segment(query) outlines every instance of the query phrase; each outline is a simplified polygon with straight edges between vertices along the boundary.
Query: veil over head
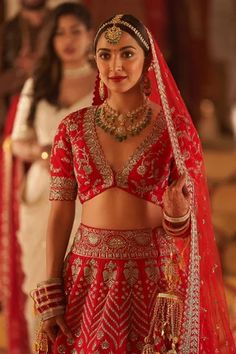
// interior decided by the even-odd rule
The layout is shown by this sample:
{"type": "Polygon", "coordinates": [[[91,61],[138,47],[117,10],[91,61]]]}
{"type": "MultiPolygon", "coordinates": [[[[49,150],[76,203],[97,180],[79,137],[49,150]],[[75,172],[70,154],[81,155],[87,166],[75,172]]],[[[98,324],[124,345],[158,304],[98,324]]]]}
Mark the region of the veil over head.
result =
{"type": "MultiPolygon", "coordinates": [[[[146,29],[152,58],[148,73],[151,83],[151,92],[150,99],[161,106],[164,114],[171,147],[171,152],[173,159],[173,167],[170,173],[174,179],[183,174],[186,175],[187,186],[191,199],[191,230],[188,245],[185,249],[184,256],[187,266],[187,279],[184,302],[184,309],[181,327],[181,332],[178,353],[185,354],[213,353],[228,354],[236,353],[235,345],[229,325],[220,261],[212,226],[210,212],[210,206],[204,166],[201,146],[198,135],[194,127],[189,113],[169,69],[157,44],[151,33],[146,29]]],[[[99,84],[100,80],[98,75],[95,87],[93,104],[97,105],[102,103],[99,94],[99,84]]],[[[181,252],[184,242],[177,240],[176,243],[181,252]]],[[[108,96],[106,90],[104,99],[108,96]]]]}

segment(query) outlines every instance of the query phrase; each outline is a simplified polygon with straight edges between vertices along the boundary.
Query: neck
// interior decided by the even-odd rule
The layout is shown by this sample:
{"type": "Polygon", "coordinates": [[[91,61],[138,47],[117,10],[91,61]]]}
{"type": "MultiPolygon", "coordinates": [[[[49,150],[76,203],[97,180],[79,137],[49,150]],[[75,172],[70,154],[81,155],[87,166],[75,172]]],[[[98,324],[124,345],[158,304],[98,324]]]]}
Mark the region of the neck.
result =
{"type": "Polygon", "coordinates": [[[22,10],[21,14],[22,18],[23,18],[29,22],[32,26],[39,27],[42,23],[45,17],[46,13],[46,8],[42,8],[42,9],[36,11],[25,9],[22,10]]]}
{"type": "Polygon", "coordinates": [[[107,100],[110,106],[114,109],[120,113],[126,113],[135,109],[143,102],[144,98],[143,94],[140,90],[136,91],[135,89],[135,92],[126,92],[122,94],[114,93],[115,92],[110,93],[108,100],[107,100]]]}
{"type": "Polygon", "coordinates": [[[81,67],[86,66],[88,63],[87,58],[81,58],[81,59],[74,62],[66,62],[62,63],[63,70],[68,70],[66,69],[70,70],[77,69],[81,67]]]}
{"type": "Polygon", "coordinates": [[[72,65],[64,65],[63,68],[63,78],[66,79],[76,79],[88,76],[90,74],[91,74],[92,69],[90,64],[86,61],[82,64],[72,65]]]}

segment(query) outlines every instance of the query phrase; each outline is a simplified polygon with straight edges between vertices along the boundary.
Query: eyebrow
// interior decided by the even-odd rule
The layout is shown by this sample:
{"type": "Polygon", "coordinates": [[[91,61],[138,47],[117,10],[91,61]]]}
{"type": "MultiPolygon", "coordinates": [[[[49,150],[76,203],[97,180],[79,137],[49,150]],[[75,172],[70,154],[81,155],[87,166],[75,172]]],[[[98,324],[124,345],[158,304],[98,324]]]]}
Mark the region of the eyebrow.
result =
{"type": "MultiPolygon", "coordinates": [[[[129,46],[125,46],[119,49],[119,51],[122,51],[126,49],[132,49],[136,50],[136,48],[130,45],[129,46]]],[[[111,50],[112,49],[104,48],[100,48],[96,51],[98,52],[101,51],[105,51],[110,52],[111,50]]]]}

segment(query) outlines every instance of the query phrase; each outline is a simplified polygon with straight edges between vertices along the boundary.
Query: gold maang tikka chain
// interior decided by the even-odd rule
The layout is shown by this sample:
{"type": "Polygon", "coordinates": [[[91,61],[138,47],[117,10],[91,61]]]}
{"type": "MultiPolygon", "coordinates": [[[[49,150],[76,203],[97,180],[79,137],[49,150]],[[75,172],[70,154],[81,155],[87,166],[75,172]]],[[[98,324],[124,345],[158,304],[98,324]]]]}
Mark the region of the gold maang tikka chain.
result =
{"type": "Polygon", "coordinates": [[[96,115],[95,121],[97,125],[112,136],[118,141],[121,142],[125,140],[129,137],[138,135],[146,126],[150,123],[152,114],[152,110],[148,103],[148,101],[145,97],[143,104],[134,110],[123,114],[121,114],[115,110],[108,104],[107,99],[98,109],[96,115]]]}

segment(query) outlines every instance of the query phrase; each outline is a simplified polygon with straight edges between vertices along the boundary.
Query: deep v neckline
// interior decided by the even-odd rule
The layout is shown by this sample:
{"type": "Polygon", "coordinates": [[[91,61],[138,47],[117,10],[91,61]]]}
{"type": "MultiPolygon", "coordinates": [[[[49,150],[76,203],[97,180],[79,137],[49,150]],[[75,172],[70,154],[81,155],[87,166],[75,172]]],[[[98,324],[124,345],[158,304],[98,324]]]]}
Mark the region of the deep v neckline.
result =
{"type": "Polygon", "coordinates": [[[164,115],[161,109],[156,116],[155,121],[152,128],[150,132],[137,146],[128,158],[121,167],[117,170],[114,169],[108,161],[106,157],[102,146],[98,136],[96,126],[95,120],[96,110],[100,107],[98,106],[96,107],[91,107],[86,113],[84,117],[84,134],[86,143],[89,149],[91,155],[94,162],[102,173],[108,177],[112,178],[117,177],[123,175],[128,175],[129,173],[139,161],[143,154],[150,150],[163,130],[165,126],[164,121],[164,115]]]}

